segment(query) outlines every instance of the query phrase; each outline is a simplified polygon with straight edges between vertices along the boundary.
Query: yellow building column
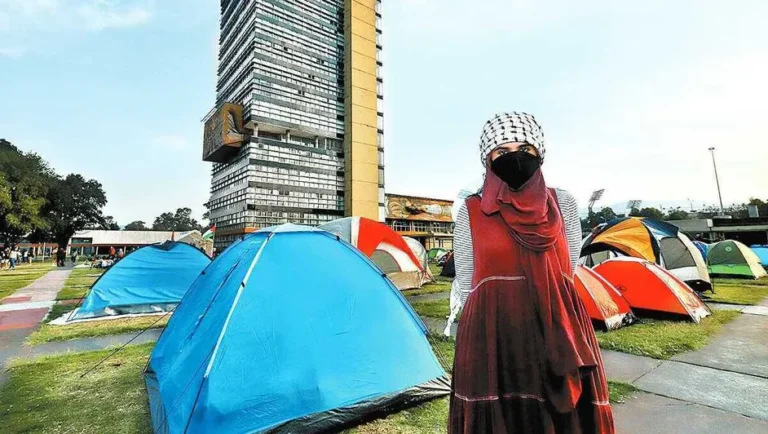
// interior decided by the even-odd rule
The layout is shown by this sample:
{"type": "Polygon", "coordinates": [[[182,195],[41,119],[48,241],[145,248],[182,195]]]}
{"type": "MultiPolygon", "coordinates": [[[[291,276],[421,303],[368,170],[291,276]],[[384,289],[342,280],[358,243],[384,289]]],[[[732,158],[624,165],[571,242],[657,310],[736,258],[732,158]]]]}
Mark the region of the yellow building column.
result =
{"type": "Polygon", "coordinates": [[[347,216],[358,216],[378,220],[378,186],[377,105],[376,55],[375,0],[345,0],[345,14],[344,33],[346,42],[344,71],[345,91],[345,212],[347,216]]]}

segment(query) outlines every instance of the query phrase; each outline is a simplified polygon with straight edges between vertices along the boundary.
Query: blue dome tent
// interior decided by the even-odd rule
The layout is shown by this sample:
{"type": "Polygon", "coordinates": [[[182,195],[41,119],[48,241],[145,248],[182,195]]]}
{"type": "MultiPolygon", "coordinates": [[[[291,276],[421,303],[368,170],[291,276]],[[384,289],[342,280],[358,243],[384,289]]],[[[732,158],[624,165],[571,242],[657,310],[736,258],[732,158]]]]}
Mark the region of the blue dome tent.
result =
{"type": "Polygon", "coordinates": [[[764,268],[768,268],[768,245],[752,245],[751,248],[757,255],[760,260],[761,264],[764,268]]]}
{"type": "Polygon", "coordinates": [[[146,246],[132,252],[116,263],[99,278],[90,289],[82,305],[74,311],[69,320],[78,320],[115,315],[160,312],[173,310],[200,273],[211,261],[207,255],[195,247],[182,243],[169,241],[164,243],[146,246]]]}
{"type": "Polygon", "coordinates": [[[253,233],[227,248],[193,283],[154,349],[145,374],[153,426],[155,433],[184,433],[317,432],[337,429],[368,417],[450,393],[449,379],[429,346],[426,327],[391,282],[363,254],[335,236],[320,230],[290,224],[253,233]]]}

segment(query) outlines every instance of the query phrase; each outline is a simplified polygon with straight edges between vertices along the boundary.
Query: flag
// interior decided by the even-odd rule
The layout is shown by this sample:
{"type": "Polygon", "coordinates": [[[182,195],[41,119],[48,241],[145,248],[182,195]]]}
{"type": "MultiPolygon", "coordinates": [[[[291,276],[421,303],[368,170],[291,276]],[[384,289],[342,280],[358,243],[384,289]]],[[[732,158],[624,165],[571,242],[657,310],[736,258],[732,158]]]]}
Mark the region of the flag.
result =
{"type": "Polygon", "coordinates": [[[203,239],[209,240],[207,239],[213,239],[215,235],[216,229],[216,225],[214,224],[210,229],[203,234],[203,239]]]}

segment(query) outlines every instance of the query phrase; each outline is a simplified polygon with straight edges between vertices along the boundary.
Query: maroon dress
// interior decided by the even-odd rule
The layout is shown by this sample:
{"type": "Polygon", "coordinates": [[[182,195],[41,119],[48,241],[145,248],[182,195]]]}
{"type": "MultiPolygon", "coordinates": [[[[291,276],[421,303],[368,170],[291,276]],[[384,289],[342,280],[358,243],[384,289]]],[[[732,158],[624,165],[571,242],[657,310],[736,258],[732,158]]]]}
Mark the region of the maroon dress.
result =
{"type": "Polygon", "coordinates": [[[614,427],[606,379],[599,349],[589,317],[573,286],[567,244],[555,193],[547,188],[539,172],[524,188],[522,194],[512,193],[491,174],[487,178],[483,199],[473,197],[467,200],[474,250],[473,290],[464,307],[458,329],[449,419],[449,433],[614,433],[614,427]]]}

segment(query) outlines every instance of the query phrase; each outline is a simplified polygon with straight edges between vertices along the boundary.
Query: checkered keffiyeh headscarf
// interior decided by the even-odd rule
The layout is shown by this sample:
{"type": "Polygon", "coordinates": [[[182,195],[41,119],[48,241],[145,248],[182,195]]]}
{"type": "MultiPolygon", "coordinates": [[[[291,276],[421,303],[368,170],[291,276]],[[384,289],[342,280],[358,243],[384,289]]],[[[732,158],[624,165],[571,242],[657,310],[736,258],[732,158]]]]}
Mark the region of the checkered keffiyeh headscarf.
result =
{"type": "Polygon", "coordinates": [[[540,125],[536,120],[533,115],[521,112],[499,113],[485,124],[480,140],[481,161],[485,167],[488,155],[499,146],[511,142],[523,142],[535,146],[543,163],[545,152],[544,135],[540,125]]]}

